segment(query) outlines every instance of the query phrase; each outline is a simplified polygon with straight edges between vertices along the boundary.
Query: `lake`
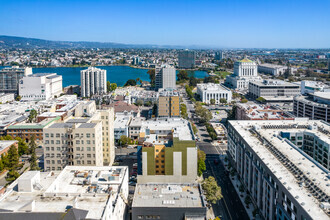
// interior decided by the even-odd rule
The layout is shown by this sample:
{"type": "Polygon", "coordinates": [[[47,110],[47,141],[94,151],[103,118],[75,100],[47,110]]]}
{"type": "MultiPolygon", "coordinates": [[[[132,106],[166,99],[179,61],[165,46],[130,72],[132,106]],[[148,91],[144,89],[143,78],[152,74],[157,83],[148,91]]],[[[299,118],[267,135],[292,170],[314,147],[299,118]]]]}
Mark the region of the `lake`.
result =
{"type": "MultiPolygon", "coordinates": [[[[149,76],[147,73],[148,69],[142,69],[134,68],[127,66],[97,66],[99,68],[107,70],[107,81],[110,81],[112,83],[117,83],[118,86],[123,86],[128,79],[134,79],[139,78],[144,81],[149,81],[149,76]]],[[[33,73],[57,73],[58,75],[62,75],[63,79],[63,87],[71,85],[80,85],[80,71],[88,67],[48,67],[50,68],[33,68],[33,73]]],[[[203,78],[209,75],[204,71],[188,71],[189,76],[194,76],[197,78],[203,78]]],[[[0,69],[3,68],[5,67],[0,67],[0,69]]]]}

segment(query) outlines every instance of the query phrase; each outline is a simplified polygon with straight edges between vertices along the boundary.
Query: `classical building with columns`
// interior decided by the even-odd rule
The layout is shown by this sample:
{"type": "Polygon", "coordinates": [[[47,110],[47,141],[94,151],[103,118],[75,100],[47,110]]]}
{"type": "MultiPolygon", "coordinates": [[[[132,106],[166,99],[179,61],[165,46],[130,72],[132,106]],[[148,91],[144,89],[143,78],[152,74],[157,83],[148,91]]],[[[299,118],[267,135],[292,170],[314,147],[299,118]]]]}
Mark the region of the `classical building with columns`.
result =
{"type": "Polygon", "coordinates": [[[253,61],[246,58],[243,59],[234,63],[234,72],[233,74],[226,77],[226,85],[234,89],[241,90],[247,90],[248,88],[249,82],[260,81],[262,81],[262,79],[258,74],[257,68],[257,64],[253,61]]]}
{"type": "Polygon", "coordinates": [[[197,84],[197,93],[199,94],[202,101],[203,102],[207,104],[210,104],[210,100],[213,99],[215,100],[215,104],[219,104],[220,103],[220,99],[226,99],[227,103],[230,102],[231,102],[232,96],[232,92],[227,88],[219,84],[210,83],[207,83],[203,84],[197,84]]]}

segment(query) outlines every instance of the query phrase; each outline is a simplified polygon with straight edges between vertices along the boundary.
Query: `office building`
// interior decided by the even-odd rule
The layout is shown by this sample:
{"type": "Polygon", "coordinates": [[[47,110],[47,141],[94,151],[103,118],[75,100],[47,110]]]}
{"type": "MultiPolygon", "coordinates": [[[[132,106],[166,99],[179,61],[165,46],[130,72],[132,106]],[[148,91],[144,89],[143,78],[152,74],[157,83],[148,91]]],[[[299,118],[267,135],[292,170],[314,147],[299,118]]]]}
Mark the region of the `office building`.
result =
{"type": "Polygon", "coordinates": [[[0,92],[7,93],[13,93],[18,94],[18,87],[20,79],[24,77],[32,74],[32,68],[29,67],[21,68],[17,66],[12,66],[14,67],[7,67],[0,70],[0,92]]]}
{"type": "Polygon", "coordinates": [[[188,183],[194,183],[197,178],[197,149],[193,132],[190,123],[186,120],[175,118],[170,118],[168,119],[161,119],[149,121],[145,121],[141,127],[139,141],[143,146],[138,149],[138,156],[142,159],[137,161],[141,171],[138,175],[138,183],[188,183]]]}
{"type": "Polygon", "coordinates": [[[84,97],[90,97],[94,95],[101,94],[105,94],[107,93],[106,89],[107,75],[106,70],[103,70],[98,68],[92,67],[88,67],[88,69],[82,70],[81,71],[81,96],[84,97]]]}
{"type": "Polygon", "coordinates": [[[0,102],[1,104],[14,101],[15,99],[15,94],[13,93],[0,93],[0,102]]]}
{"type": "Polygon", "coordinates": [[[178,52],[178,67],[184,69],[191,69],[195,67],[195,63],[196,55],[195,51],[185,50],[183,50],[178,52]]]}
{"type": "Polygon", "coordinates": [[[226,78],[225,84],[231,88],[238,90],[248,90],[249,82],[255,82],[262,81],[262,78],[258,75],[257,68],[257,64],[253,61],[246,58],[243,59],[235,62],[234,67],[234,72],[232,75],[228,75],[226,78]]]}
{"type": "Polygon", "coordinates": [[[59,96],[62,92],[62,76],[55,73],[36,73],[38,74],[34,74],[26,76],[25,76],[20,80],[19,87],[19,95],[21,96],[21,100],[26,101],[31,101],[48,100],[59,96]]]}
{"type": "MultiPolygon", "coordinates": [[[[284,74],[288,69],[288,68],[289,67],[280,65],[265,63],[258,65],[258,72],[261,73],[267,74],[275,76],[279,76],[284,74]]],[[[292,67],[290,67],[290,72],[292,73],[296,71],[297,71],[297,69],[292,67]]]]}
{"type": "Polygon", "coordinates": [[[298,96],[294,98],[293,105],[294,103],[293,109],[293,113],[298,117],[306,117],[310,119],[319,120],[323,120],[327,122],[330,122],[330,92],[315,92],[312,94],[307,95],[309,96],[298,96]]]}
{"type": "Polygon", "coordinates": [[[316,81],[311,81],[303,80],[300,85],[301,87],[301,94],[304,95],[305,95],[316,92],[330,92],[330,86],[322,82],[316,81]]]}
{"type": "Polygon", "coordinates": [[[251,104],[239,103],[236,106],[235,119],[238,120],[292,120],[296,117],[295,116],[287,112],[272,105],[251,104]]]}
{"type": "Polygon", "coordinates": [[[176,87],[176,69],[173,67],[168,65],[164,65],[160,67],[155,69],[155,86],[156,90],[163,89],[175,89],[176,87]]]}
{"type": "Polygon", "coordinates": [[[317,161],[321,161],[329,166],[329,159],[330,127],[327,123],[320,121],[311,121],[307,119],[297,118],[294,120],[283,120],[239,121],[229,121],[228,130],[228,156],[230,162],[237,172],[238,175],[254,203],[259,208],[262,219],[320,219],[325,220],[330,218],[329,207],[329,170],[325,168],[317,161]],[[315,160],[309,155],[315,155],[314,158],[320,158],[319,160],[315,160]]]}
{"type": "Polygon", "coordinates": [[[170,219],[174,220],[193,219],[206,219],[207,203],[203,195],[203,192],[199,184],[169,184],[163,183],[155,184],[149,183],[151,184],[137,184],[132,205],[132,220],[149,219],[170,219]]]}
{"type": "Polygon", "coordinates": [[[231,90],[219,84],[209,83],[205,83],[201,84],[197,84],[197,95],[198,93],[203,103],[210,104],[212,99],[214,99],[215,103],[215,104],[226,103],[230,103],[232,98],[232,94],[231,90]]]}
{"type": "Polygon", "coordinates": [[[126,215],[128,192],[128,167],[122,166],[107,167],[77,166],[67,166],[61,172],[55,171],[48,172],[32,171],[28,171],[21,175],[19,178],[6,188],[6,191],[0,199],[0,219],[4,220],[39,219],[61,219],[66,220],[81,219],[124,220],[126,215]]]}
{"type": "Polygon", "coordinates": [[[291,102],[293,101],[293,97],[297,95],[300,95],[300,86],[295,84],[279,80],[264,80],[262,81],[254,82],[250,82],[249,85],[249,95],[255,98],[262,97],[267,101],[272,102],[291,102]]]}
{"type": "Polygon", "coordinates": [[[180,100],[179,93],[175,91],[163,91],[159,93],[158,104],[158,117],[180,117],[180,100]]]}
{"type": "Polygon", "coordinates": [[[221,61],[224,57],[224,55],[223,51],[217,51],[219,52],[215,52],[215,60],[221,61]]]}
{"type": "Polygon", "coordinates": [[[12,146],[14,146],[17,150],[18,148],[18,141],[14,140],[0,140],[0,157],[3,156],[7,155],[7,153],[12,146]]]}

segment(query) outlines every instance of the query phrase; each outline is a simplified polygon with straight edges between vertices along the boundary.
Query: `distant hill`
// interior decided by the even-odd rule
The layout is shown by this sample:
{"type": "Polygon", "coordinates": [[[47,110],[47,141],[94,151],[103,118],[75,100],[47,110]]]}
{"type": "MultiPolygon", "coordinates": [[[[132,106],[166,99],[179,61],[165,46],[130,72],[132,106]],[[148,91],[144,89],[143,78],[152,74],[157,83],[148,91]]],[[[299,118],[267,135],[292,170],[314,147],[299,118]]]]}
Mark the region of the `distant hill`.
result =
{"type": "Polygon", "coordinates": [[[0,48],[11,48],[34,49],[55,49],[84,48],[88,49],[89,48],[103,48],[101,49],[108,48],[164,48],[179,49],[183,49],[187,47],[181,46],[170,46],[166,45],[162,46],[156,45],[146,45],[124,44],[108,42],[99,42],[77,41],[55,41],[47,40],[32,38],[21,37],[11,36],[0,35],[0,48]]]}

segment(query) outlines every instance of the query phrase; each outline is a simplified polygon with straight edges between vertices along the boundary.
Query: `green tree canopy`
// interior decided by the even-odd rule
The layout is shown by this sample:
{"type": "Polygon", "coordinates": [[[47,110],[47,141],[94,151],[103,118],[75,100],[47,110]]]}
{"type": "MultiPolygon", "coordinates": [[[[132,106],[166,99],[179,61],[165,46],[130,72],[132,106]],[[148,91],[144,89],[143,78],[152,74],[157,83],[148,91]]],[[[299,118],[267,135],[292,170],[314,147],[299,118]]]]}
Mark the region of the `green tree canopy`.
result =
{"type": "Polygon", "coordinates": [[[210,102],[211,105],[214,105],[216,101],[215,99],[211,99],[210,102]]]}
{"type": "Polygon", "coordinates": [[[110,90],[111,91],[115,91],[117,87],[117,84],[115,83],[111,83],[110,90]]]}
{"type": "Polygon", "coordinates": [[[202,186],[206,194],[206,197],[207,201],[213,203],[211,204],[216,204],[216,202],[222,198],[222,196],[221,187],[219,187],[214,177],[210,176],[207,178],[203,180],[202,186]]]}
{"type": "Polygon", "coordinates": [[[107,81],[107,92],[110,92],[111,90],[111,85],[110,81],[107,81]]]}
{"type": "Polygon", "coordinates": [[[185,70],[180,70],[178,74],[177,75],[177,80],[180,81],[185,81],[189,79],[188,72],[185,70]]]}
{"type": "Polygon", "coordinates": [[[31,124],[37,116],[37,111],[34,109],[33,108],[30,112],[29,117],[28,115],[28,120],[31,124]]]}
{"type": "Polygon", "coordinates": [[[155,87],[155,69],[149,69],[147,73],[149,74],[149,76],[151,87],[155,87]]]}
{"type": "Polygon", "coordinates": [[[39,168],[37,163],[38,157],[37,159],[36,153],[35,151],[37,146],[35,142],[35,136],[34,134],[30,140],[29,145],[29,150],[31,154],[30,161],[30,170],[38,170],[41,168],[39,168]]]}
{"type": "Polygon", "coordinates": [[[124,87],[129,86],[136,86],[136,81],[134,79],[130,79],[125,83],[124,87]]]}
{"type": "Polygon", "coordinates": [[[123,145],[127,145],[128,141],[129,143],[129,138],[127,136],[123,135],[121,136],[120,137],[120,144],[123,145]]]}

